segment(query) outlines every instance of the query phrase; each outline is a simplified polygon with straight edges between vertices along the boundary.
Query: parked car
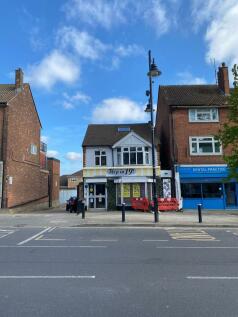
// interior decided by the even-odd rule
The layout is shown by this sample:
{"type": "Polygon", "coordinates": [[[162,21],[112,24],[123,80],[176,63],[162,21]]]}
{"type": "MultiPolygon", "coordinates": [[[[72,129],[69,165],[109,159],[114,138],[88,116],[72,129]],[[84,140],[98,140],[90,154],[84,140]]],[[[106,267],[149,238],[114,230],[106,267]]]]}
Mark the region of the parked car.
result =
{"type": "Polygon", "coordinates": [[[71,196],[66,202],[66,211],[69,211],[70,213],[78,211],[77,210],[77,203],[78,201],[76,196],[71,196]]]}

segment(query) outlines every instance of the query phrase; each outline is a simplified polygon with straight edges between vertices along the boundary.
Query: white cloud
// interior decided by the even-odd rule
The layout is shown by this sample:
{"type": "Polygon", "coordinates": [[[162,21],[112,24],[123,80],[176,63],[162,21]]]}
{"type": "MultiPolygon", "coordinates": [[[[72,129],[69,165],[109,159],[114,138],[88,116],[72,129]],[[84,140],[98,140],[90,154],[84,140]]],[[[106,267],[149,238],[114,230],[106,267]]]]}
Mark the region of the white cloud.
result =
{"type": "Polygon", "coordinates": [[[63,96],[65,100],[63,102],[63,108],[68,109],[73,109],[80,103],[87,104],[89,103],[91,99],[90,96],[87,95],[80,92],[76,92],[75,94],[70,96],[68,93],[63,93],[63,96]]]}
{"type": "Polygon", "coordinates": [[[82,155],[81,153],[73,152],[69,152],[65,155],[66,159],[67,159],[71,161],[77,161],[82,159],[82,155]]]}
{"type": "Polygon", "coordinates": [[[62,27],[58,32],[57,38],[60,45],[64,48],[71,48],[76,52],[78,56],[89,59],[94,60],[95,60],[99,59],[102,55],[109,47],[109,46],[103,43],[98,39],[92,36],[88,33],[84,31],[80,31],[74,27],[62,27]]]}
{"type": "Polygon", "coordinates": [[[137,122],[143,122],[148,121],[147,116],[144,111],[144,107],[133,101],[127,98],[111,98],[107,99],[104,99],[100,105],[93,110],[92,119],[93,122],[104,123],[108,123],[137,122]]]}
{"type": "Polygon", "coordinates": [[[57,157],[59,154],[59,152],[55,150],[48,150],[47,153],[47,157],[57,157]]]}
{"type": "Polygon", "coordinates": [[[136,44],[130,44],[126,46],[122,45],[119,45],[119,46],[115,48],[115,53],[122,57],[125,57],[135,55],[140,55],[145,54],[145,50],[140,46],[136,44]]]}
{"type": "Polygon", "coordinates": [[[71,59],[59,51],[54,49],[50,54],[43,58],[43,60],[36,64],[29,66],[26,76],[26,80],[30,82],[31,84],[48,89],[52,88],[57,82],[71,83],[75,81],[79,77],[80,73],[79,66],[74,63],[71,59]]]}
{"type": "Polygon", "coordinates": [[[238,32],[236,32],[237,27],[238,13],[238,4],[237,0],[231,0],[227,1],[221,0],[209,0],[205,1],[197,0],[193,0],[193,15],[195,26],[200,27],[203,23],[207,23],[206,28],[205,40],[208,46],[206,57],[207,62],[210,62],[210,60],[215,58],[216,62],[221,62],[225,61],[227,64],[232,65],[238,62],[238,32]]]}
{"type": "Polygon", "coordinates": [[[45,143],[47,143],[49,139],[49,137],[47,136],[42,135],[41,137],[41,141],[45,143]]]}
{"type": "Polygon", "coordinates": [[[165,1],[157,0],[142,0],[138,1],[124,0],[112,0],[108,1],[102,0],[92,0],[88,1],[82,0],[69,0],[64,7],[64,11],[69,19],[78,19],[88,25],[94,26],[94,27],[98,25],[107,29],[110,29],[114,26],[129,23],[134,23],[140,21],[149,25],[154,29],[158,36],[167,32],[174,21],[174,15],[177,7],[179,6],[178,1],[174,0],[165,1]]]}
{"type": "Polygon", "coordinates": [[[123,13],[123,9],[124,9],[127,2],[128,1],[116,0],[117,1],[93,0],[88,1],[82,0],[71,0],[64,6],[64,10],[68,18],[76,18],[76,19],[80,18],[80,20],[87,24],[94,26],[98,24],[102,26],[108,30],[112,25],[124,22],[125,20],[123,13]]]}
{"type": "Polygon", "coordinates": [[[195,76],[191,73],[187,71],[183,72],[181,72],[176,75],[179,77],[179,83],[182,84],[193,85],[197,85],[206,84],[206,82],[205,78],[195,76]]]}

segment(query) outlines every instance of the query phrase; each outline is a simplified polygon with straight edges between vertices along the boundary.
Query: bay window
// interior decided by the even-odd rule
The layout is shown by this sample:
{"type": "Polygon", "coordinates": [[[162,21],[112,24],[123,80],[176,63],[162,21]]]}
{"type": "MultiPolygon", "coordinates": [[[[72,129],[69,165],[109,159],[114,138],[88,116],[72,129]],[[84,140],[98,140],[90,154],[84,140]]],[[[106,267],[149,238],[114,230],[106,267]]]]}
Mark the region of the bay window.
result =
{"type": "Polygon", "coordinates": [[[133,146],[129,147],[116,148],[117,164],[118,166],[123,165],[138,165],[149,164],[149,147],[133,146]]]}

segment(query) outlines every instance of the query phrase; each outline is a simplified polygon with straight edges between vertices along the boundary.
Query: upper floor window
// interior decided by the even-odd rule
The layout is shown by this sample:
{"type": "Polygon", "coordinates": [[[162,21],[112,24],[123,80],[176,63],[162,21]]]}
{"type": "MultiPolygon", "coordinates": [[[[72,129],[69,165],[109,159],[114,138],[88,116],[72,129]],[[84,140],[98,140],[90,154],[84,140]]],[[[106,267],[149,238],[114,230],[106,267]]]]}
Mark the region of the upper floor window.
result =
{"type": "Polygon", "coordinates": [[[117,148],[117,161],[118,165],[138,165],[149,164],[149,149],[148,147],[142,148],[144,147],[140,147],[132,146],[134,147],[129,147],[117,148]]]}
{"type": "Polygon", "coordinates": [[[196,108],[194,109],[189,109],[189,122],[218,122],[219,120],[218,112],[218,108],[196,108]]]}
{"type": "Polygon", "coordinates": [[[105,166],[107,165],[106,158],[106,151],[102,150],[96,150],[95,153],[95,165],[98,166],[105,166]]]}
{"type": "Polygon", "coordinates": [[[34,155],[37,155],[37,146],[35,144],[31,144],[30,149],[30,153],[34,155]]]}
{"type": "Polygon", "coordinates": [[[191,137],[189,138],[190,144],[190,154],[193,155],[218,155],[222,154],[221,146],[218,140],[214,140],[216,139],[213,137],[207,136],[209,137],[191,137]]]}

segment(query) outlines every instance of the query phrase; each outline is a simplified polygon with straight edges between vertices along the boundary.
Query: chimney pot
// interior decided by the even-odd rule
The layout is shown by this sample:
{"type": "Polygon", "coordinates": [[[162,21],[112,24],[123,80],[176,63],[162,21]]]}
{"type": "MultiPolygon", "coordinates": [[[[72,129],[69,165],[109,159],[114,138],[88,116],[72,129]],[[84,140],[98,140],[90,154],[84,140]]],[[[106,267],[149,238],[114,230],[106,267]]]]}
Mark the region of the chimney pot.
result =
{"type": "Polygon", "coordinates": [[[219,68],[218,71],[218,86],[221,91],[226,95],[228,95],[230,94],[229,79],[228,72],[228,68],[225,63],[224,61],[219,68]]]}
{"type": "Polygon", "coordinates": [[[16,91],[18,92],[22,91],[23,87],[23,72],[21,68],[20,68],[16,70],[15,73],[15,83],[16,91]]]}

